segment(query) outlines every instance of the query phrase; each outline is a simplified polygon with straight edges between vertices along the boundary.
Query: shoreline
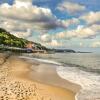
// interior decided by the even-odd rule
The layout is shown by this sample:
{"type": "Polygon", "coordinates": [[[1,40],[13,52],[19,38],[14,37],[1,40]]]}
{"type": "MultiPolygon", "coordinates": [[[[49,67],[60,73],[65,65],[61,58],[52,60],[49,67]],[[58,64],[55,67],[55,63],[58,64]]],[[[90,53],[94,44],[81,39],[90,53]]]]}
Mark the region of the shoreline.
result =
{"type": "Polygon", "coordinates": [[[34,66],[36,67],[32,66],[30,67],[31,71],[29,74],[31,74],[28,76],[32,78],[31,79],[37,82],[44,84],[53,86],[68,90],[73,92],[75,94],[74,96],[74,100],[77,97],[75,97],[80,90],[81,90],[81,86],[78,84],[76,84],[73,82],[68,81],[70,80],[66,80],[60,77],[60,76],[57,72],[58,65],[59,66],[61,66],[61,64],[53,61],[43,60],[44,59],[31,58],[22,56],[19,58],[24,59],[29,61],[27,62],[30,62],[34,64],[34,63],[37,64],[38,62],[38,66],[34,66]],[[46,77],[48,76],[49,78],[46,77]],[[50,71],[47,71],[48,70],[50,71]]]}
{"type": "MultiPolygon", "coordinates": [[[[37,71],[39,76],[40,73],[40,76],[36,79],[34,80],[37,80],[39,78],[38,82],[41,82],[41,80],[47,84],[56,86],[71,90],[72,91],[75,93],[75,100],[100,100],[100,75],[95,73],[89,72],[87,72],[83,70],[81,70],[76,67],[71,67],[66,65],[66,67],[65,67],[60,64],[56,62],[43,59],[39,59],[39,60],[36,58],[32,59],[34,58],[29,58],[29,59],[37,61],[42,62],[42,65],[37,67],[39,68],[37,69],[35,69],[36,73],[37,71]],[[45,77],[45,75],[41,73],[45,73],[47,70],[44,69],[49,69],[50,71],[45,74],[51,77],[54,77],[54,75],[56,80],[55,82],[54,78],[52,78],[48,81],[47,79],[47,81],[45,80],[46,78],[45,79],[41,79],[41,77],[45,77]],[[62,84],[63,81],[66,84],[62,84]],[[55,73],[50,73],[53,72],[55,73]]],[[[28,58],[27,56],[26,58],[28,58]]],[[[34,68],[32,69],[34,70],[34,68]]]]}
{"type": "Polygon", "coordinates": [[[34,80],[38,82],[44,83],[49,85],[56,86],[58,87],[67,89],[74,92],[75,93],[77,93],[81,88],[82,87],[78,85],[69,81],[64,79],[59,76],[57,72],[57,67],[59,66],[51,64],[46,64],[44,63],[42,64],[39,66],[38,65],[38,69],[36,69],[33,67],[31,67],[32,71],[30,74],[30,77],[34,80]],[[48,70],[50,71],[47,71],[48,70]]]}
{"type": "MultiPolygon", "coordinates": [[[[38,82],[34,80],[33,81],[30,77],[31,74],[30,73],[34,71],[30,68],[32,64],[35,69],[37,65],[38,66],[36,62],[34,64],[32,63],[30,62],[29,64],[27,60],[19,58],[18,56],[11,56],[6,60],[7,61],[2,64],[4,65],[1,65],[0,70],[2,73],[0,73],[0,79],[2,78],[6,80],[1,80],[0,83],[0,99],[2,98],[4,99],[2,100],[6,100],[4,98],[8,98],[8,100],[17,100],[19,98],[23,98],[20,100],[38,100],[36,99],[41,100],[67,100],[65,99],[71,100],[75,100],[75,93],[67,89],[59,87],[60,86],[51,85],[44,82],[38,82]],[[2,88],[6,88],[8,90],[2,90],[2,88]],[[7,74],[4,74],[5,73],[7,74]],[[2,75],[3,74],[3,77],[2,75]]],[[[0,57],[3,59],[6,59],[1,56],[0,57]]]]}
{"type": "Polygon", "coordinates": [[[75,96],[75,100],[100,100],[100,75],[94,73],[86,72],[77,68],[78,67],[70,67],[66,66],[68,67],[62,67],[64,68],[59,67],[57,73],[58,71],[59,76],[64,79],[66,80],[70,80],[70,82],[77,84],[79,84],[81,87],[80,92],[79,90],[75,96]]]}
{"type": "Polygon", "coordinates": [[[68,89],[74,92],[75,93],[79,92],[79,91],[81,88],[81,86],[79,85],[64,79],[61,77],[60,76],[57,72],[57,68],[61,66],[62,68],[61,64],[53,61],[50,61],[42,59],[32,58],[21,56],[20,57],[21,59],[25,59],[28,61],[26,62],[38,64],[38,66],[34,66],[32,68],[32,66],[30,67],[31,71],[29,74],[30,74],[31,79],[32,79],[38,82],[44,83],[50,85],[57,86],[63,88],[68,89]],[[49,79],[47,77],[48,75],[49,79]],[[37,77],[34,77],[35,76],[37,77]]]}

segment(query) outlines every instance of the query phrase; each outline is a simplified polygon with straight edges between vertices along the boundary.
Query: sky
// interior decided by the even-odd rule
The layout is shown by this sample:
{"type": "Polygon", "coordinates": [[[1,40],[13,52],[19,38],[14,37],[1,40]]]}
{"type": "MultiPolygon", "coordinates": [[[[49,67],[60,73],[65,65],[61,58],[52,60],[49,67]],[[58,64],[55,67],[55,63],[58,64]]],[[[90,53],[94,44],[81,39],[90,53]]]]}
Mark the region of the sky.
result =
{"type": "Polygon", "coordinates": [[[23,38],[36,42],[40,43],[45,46],[51,48],[64,48],[73,49],[81,51],[92,51],[99,52],[100,50],[100,4],[100,0],[0,0],[0,27],[3,28],[4,28],[12,34],[21,38],[23,38]]]}

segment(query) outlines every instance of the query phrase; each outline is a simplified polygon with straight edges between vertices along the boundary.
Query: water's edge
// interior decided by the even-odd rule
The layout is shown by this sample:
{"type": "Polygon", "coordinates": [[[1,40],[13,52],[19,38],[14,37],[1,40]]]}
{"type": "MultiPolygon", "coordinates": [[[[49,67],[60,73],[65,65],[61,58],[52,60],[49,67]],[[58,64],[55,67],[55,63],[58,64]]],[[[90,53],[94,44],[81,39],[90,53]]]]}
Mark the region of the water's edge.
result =
{"type": "Polygon", "coordinates": [[[64,79],[74,84],[76,84],[80,86],[82,88],[76,93],[75,100],[86,100],[84,99],[89,100],[100,100],[100,95],[99,97],[100,91],[100,85],[99,83],[100,79],[100,75],[96,73],[89,72],[84,70],[79,69],[78,67],[72,67],[67,65],[65,66],[64,67],[62,63],[60,63],[53,61],[41,59],[28,57],[22,56],[21,57],[27,58],[31,60],[37,60],[37,61],[49,64],[53,64],[58,66],[57,68],[56,66],[56,71],[60,78],[61,77],[63,79],[64,79]]]}
{"type": "MultiPolygon", "coordinates": [[[[75,96],[75,100],[78,100],[77,97],[78,94],[81,89],[81,85],[77,83],[77,84],[74,82],[70,81],[70,79],[64,79],[59,73],[59,68],[60,68],[64,67],[63,68],[65,67],[61,65],[63,64],[49,60],[47,60],[35,58],[28,57],[24,56],[20,56],[20,58],[25,58],[30,60],[34,60],[38,61],[42,63],[51,64],[58,67],[56,67],[56,72],[59,77],[67,81],[66,82],[68,81],[69,83],[66,84],[71,84],[73,88],[77,88],[78,89],[71,89],[72,92],[73,91],[76,95],[75,96]],[[74,86],[75,87],[73,87],[73,86],[74,86]],[[77,92],[76,93],[76,91],[77,91],[77,92]]],[[[60,87],[62,87],[58,85],[58,84],[56,85],[60,87]]],[[[64,89],[68,89],[67,87],[64,89]]],[[[51,84],[52,84],[52,83],[51,82],[51,84]]],[[[70,89],[69,89],[69,90],[70,90],[70,89]]]]}

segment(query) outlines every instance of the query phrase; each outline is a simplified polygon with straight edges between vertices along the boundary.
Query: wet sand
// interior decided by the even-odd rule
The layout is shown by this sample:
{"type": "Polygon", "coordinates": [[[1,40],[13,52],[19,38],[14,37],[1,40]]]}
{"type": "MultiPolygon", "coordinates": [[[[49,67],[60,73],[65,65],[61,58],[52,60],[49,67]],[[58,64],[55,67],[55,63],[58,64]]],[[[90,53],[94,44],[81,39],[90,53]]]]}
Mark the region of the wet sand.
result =
{"type": "MultiPolygon", "coordinates": [[[[0,54],[0,100],[75,100],[75,92],[68,90],[72,88],[66,89],[64,84],[66,84],[67,83],[62,83],[62,80],[58,78],[58,80],[55,75],[54,69],[49,69],[49,71],[45,65],[38,62],[29,62],[25,59],[22,59],[15,56],[6,57],[6,55],[0,54]],[[41,70],[35,70],[40,68],[41,65],[41,70]],[[45,67],[42,69],[43,65],[45,67]],[[58,83],[60,84],[57,84],[58,83]],[[63,86],[65,87],[62,87],[63,86]]],[[[71,85],[73,89],[73,85],[71,84],[70,84],[71,85]]],[[[66,85],[68,88],[69,86],[68,84],[68,86],[66,85]]]]}
{"type": "Polygon", "coordinates": [[[57,70],[58,65],[43,63],[41,63],[41,64],[37,66],[33,66],[31,67],[32,71],[30,74],[30,76],[32,79],[42,83],[45,83],[49,85],[52,85],[67,89],[68,91],[68,89],[74,92],[75,93],[77,93],[80,89],[81,87],[78,85],[70,82],[66,80],[61,78],[57,73],[56,68],[57,70]]]}

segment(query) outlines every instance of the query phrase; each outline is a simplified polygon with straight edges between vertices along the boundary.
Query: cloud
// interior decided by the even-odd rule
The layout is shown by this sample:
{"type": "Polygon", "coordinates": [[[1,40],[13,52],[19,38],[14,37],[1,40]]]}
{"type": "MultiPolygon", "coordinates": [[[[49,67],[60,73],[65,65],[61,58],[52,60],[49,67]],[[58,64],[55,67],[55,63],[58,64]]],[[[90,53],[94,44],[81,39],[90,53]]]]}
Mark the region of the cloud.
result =
{"type": "Polygon", "coordinates": [[[52,37],[48,34],[43,34],[43,36],[42,34],[40,38],[42,42],[47,42],[47,43],[52,41],[52,37]]]}
{"type": "Polygon", "coordinates": [[[42,43],[46,46],[49,47],[61,47],[62,45],[62,43],[57,41],[56,39],[53,39],[49,42],[42,43]]]}
{"type": "Polygon", "coordinates": [[[0,8],[0,16],[7,17],[5,18],[15,19],[16,20],[17,19],[18,20],[32,22],[48,22],[46,21],[51,20],[55,19],[55,15],[54,17],[53,14],[52,14],[50,9],[38,7],[37,6],[33,6],[30,4],[29,6],[28,4],[24,2],[24,4],[20,3],[22,4],[20,4],[16,2],[16,3],[11,6],[7,4],[6,3],[1,5],[0,8]],[[5,8],[6,12],[4,10],[5,8]]]}
{"type": "Polygon", "coordinates": [[[62,43],[56,39],[53,35],[48,34],[44,34],[39,37],[40,38],[40,42],[44,45],[48,47],[58,47],[62,46],[62,43]]]}
{"type": "Polygon", "coordinates": [[[52,40],[50,44],[50,45],[55,47],[56,46],[57,47],[63,45],[56,40],[52,40]]]}
{"type": "Polygon", "coordinates": [[[10,32],[15,31],[15,32],[19,31],[23,32],[28,29],[35,30],[41,32],[52,30],[58,28],[65,28],[67,27],[66,23],[63,23],[65,22],[59,19],[57,19],[57,17],[53,14],[49,8],[44,8],[33,5],[32,6],[32,1],[30,0],[24,0],[26,1],[20,0],[15,0],[13,5],[8,5],[10,4],[5,3],[1,5],[0,6],[0,27],[6,27],[10,32]],[[2,20],[4,21],[1,21],[2,20]]]}
{"type": "Polygon", "coordinates": [[[14,32],[10,33],[20,38],[23,38],[21,37],[25,38],[30,37],[32,35],[32,31],[29,29],[26,30],[28,31],[24,31],[20,32],[21,31],[17,32],[19,31],[12,33],[14,32]]]}
{"type": "Polygon", "coordinates": [[[83,43],[81,41],[79,44],[80,47],[83,47],[83,43]]]}
{"type": "Polygon", "coordinates": [[[96,48],[96,47],[100,47],[100,41],[96,41],[92,43],[91,47],[96,48]]]}
{"type": "Polygon", "coordinates": [[[38,2],[40,3],[43,2],[41,3],[45,2],[54,1],[52,0],[33,0],[33,2],[38,2]]]}
{"type": "Polygon", "coordinates": [[[94,38],[95,36],[100,34],[100,25],[94,25],[86,27],[79,25],[76,29],[62,32],[56,34],[56,38],[62,38],[60,39],[64,38],[68,39],[75,38],[86,38],[91,39],[89,38],[94,38]]]}
{"type": "Polygon", "coordinates": [[[100,23],[100,11],[96,12],[90,12],[80,17],[80,19],[81,19],[87,22],[87,24],[95,24],[100,23]]]}
{"type": "Polygon", "coordinates": [[[1,24],[0,22],[0,26],[3,28],[7,29],[9,31],[24,31],[28,28],[31,28],[30,25],[26,24],[28,23],[22,23],[25,25],[23,25],[18,21],[9,19],[9,20],[5,18],[4,17],[1,24]]]}
{"type": "Polygon", "coordinates": [[[15,2],[32,2],[34,0],[15,0],[15,2]]]}
{"type": "Polygon", "coordinates": [[[84,11],[86,8],[86,7],[82,5],[77,3],[64,1],[65,2],[61,2],[63,3],[59,4],[57,8],[58,10],[66,12],[70,14],[74,14],[78,12],[84,11]]]}
{"type": "Polygon", "coordinates": [[[75,24],[73,25],[78,25],[80,22],[78,18],[71,18],[73,19],[63,20],[62,21],[62,22],[64,25],[65,23],[68,28],[69,26],[75,24]]]}

